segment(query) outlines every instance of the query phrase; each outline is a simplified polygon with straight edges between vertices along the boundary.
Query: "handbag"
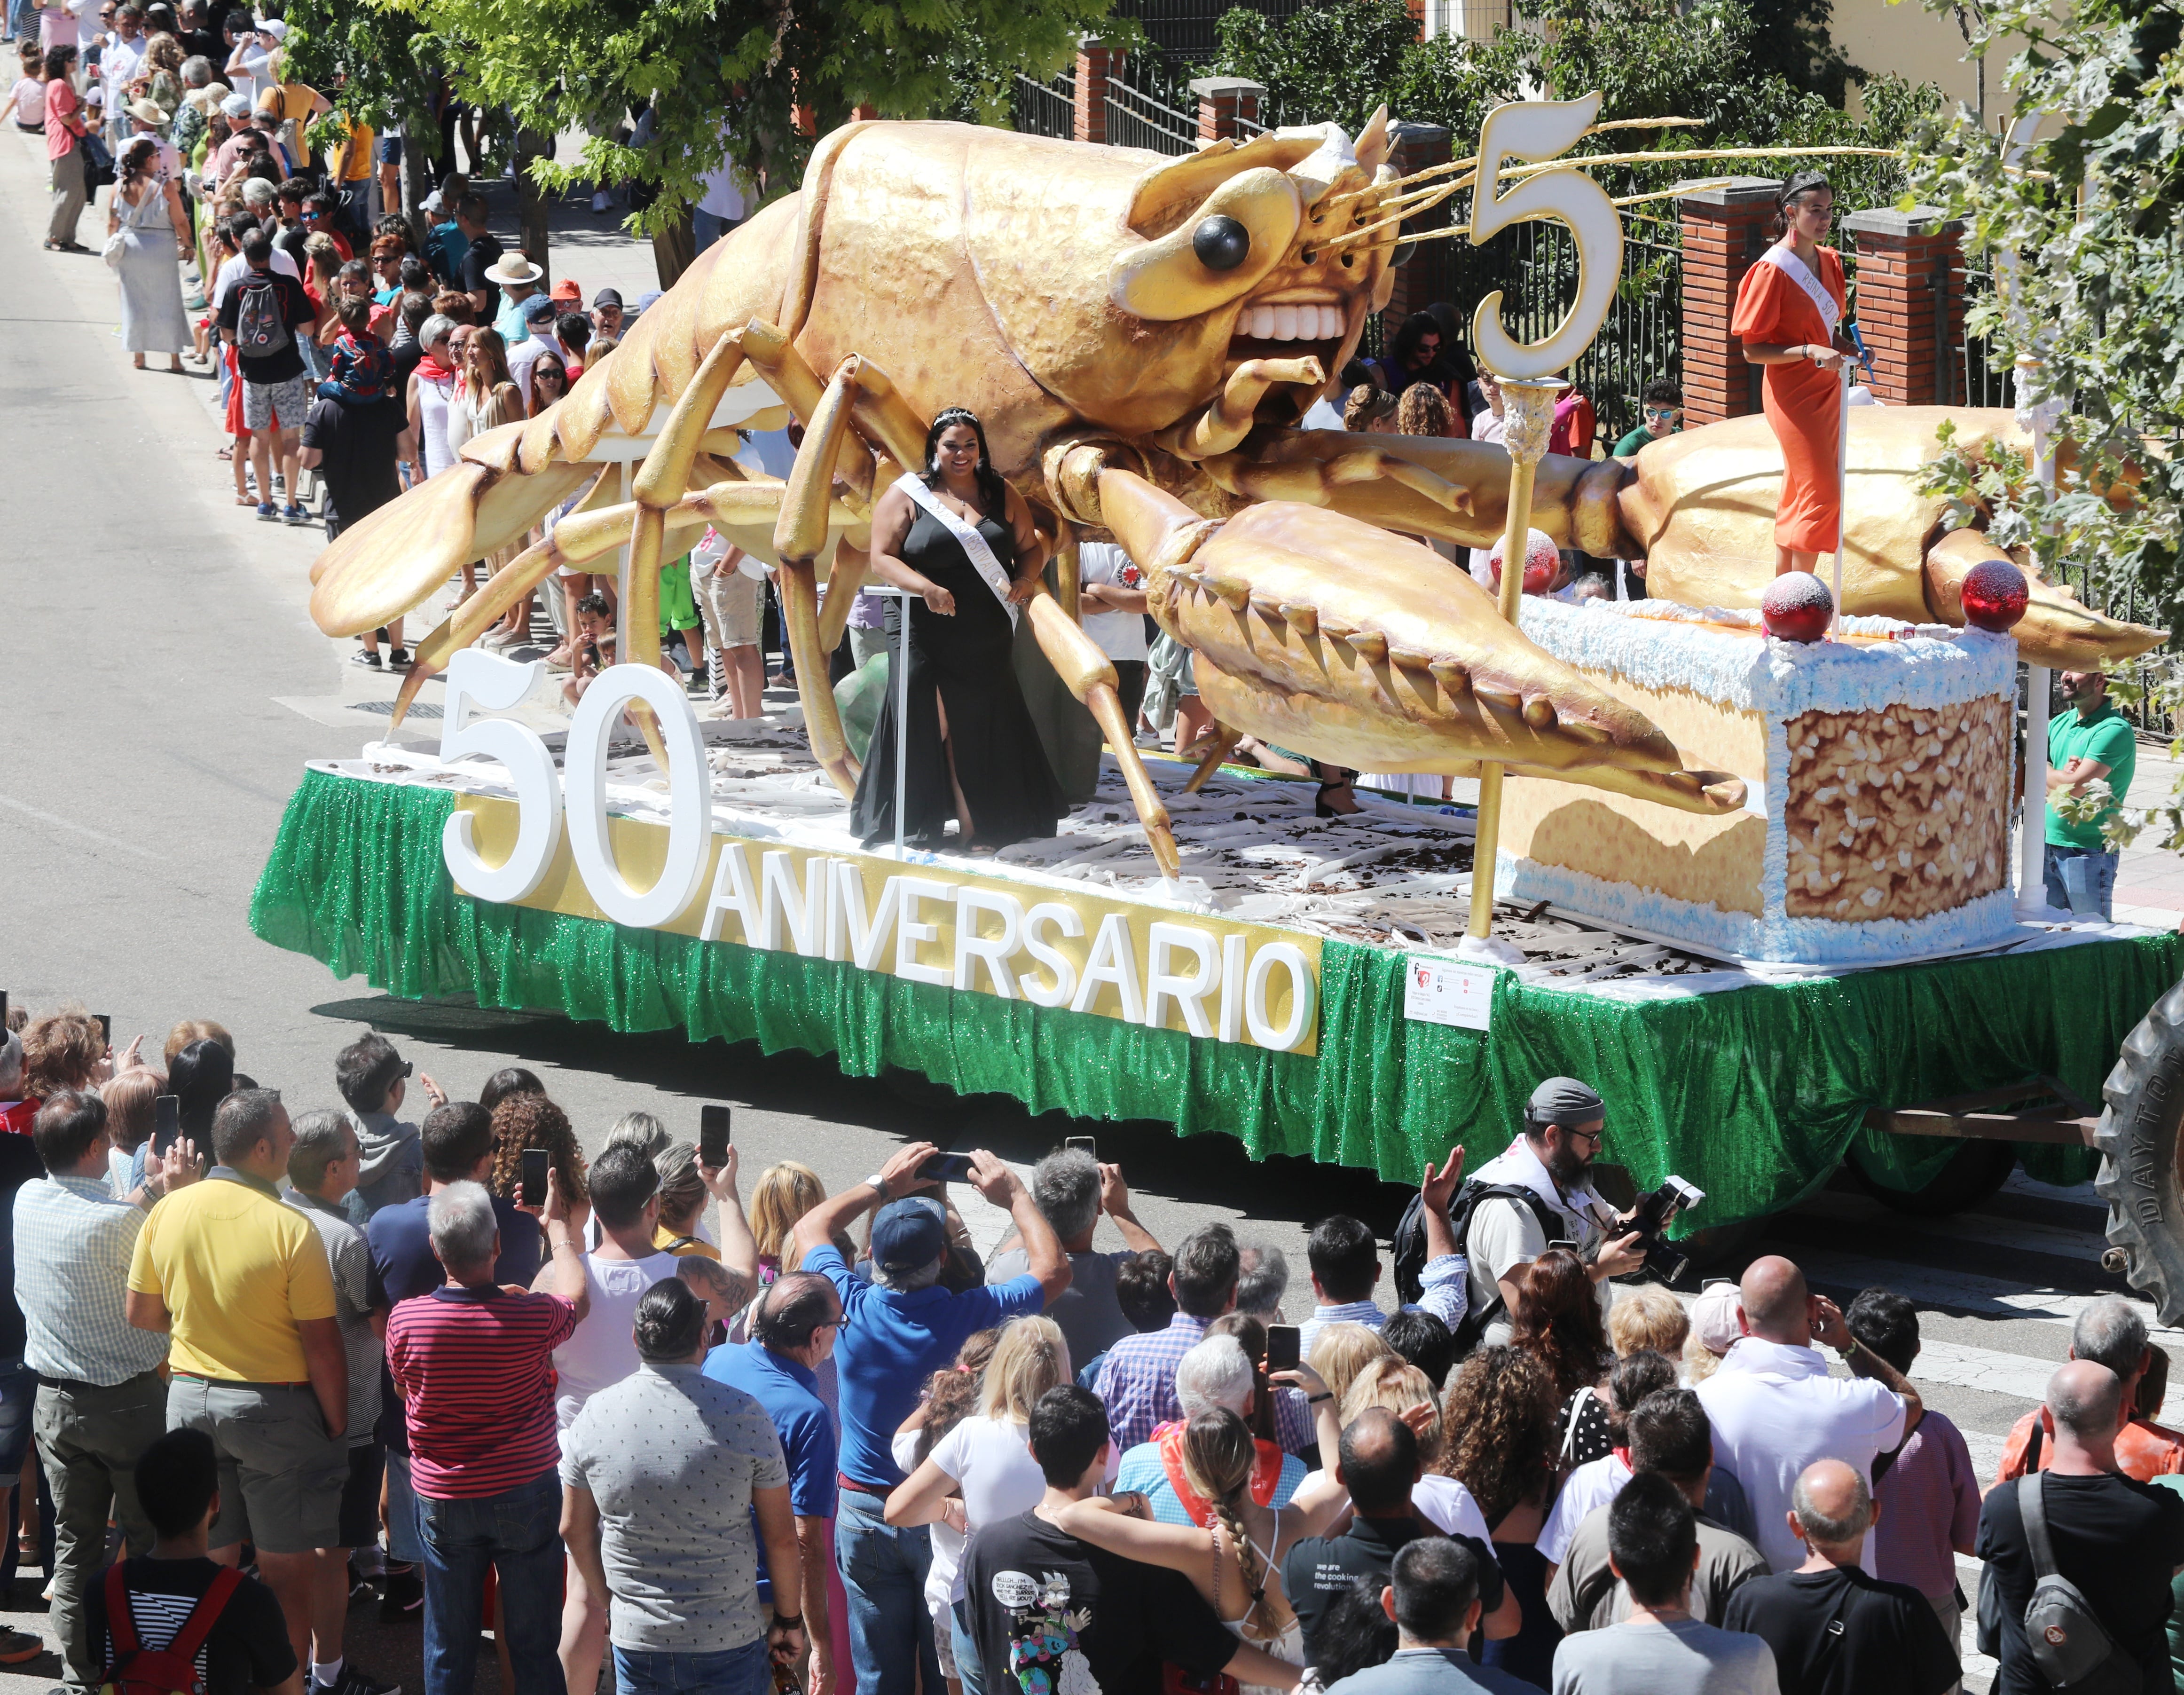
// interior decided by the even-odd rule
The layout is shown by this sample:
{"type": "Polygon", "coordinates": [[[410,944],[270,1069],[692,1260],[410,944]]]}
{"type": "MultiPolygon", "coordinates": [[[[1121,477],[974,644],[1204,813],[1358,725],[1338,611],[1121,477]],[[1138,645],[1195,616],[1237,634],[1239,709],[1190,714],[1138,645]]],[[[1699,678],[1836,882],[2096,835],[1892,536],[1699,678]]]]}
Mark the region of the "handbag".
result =
{"type": "Polygon", "coordinates": [[[119,271],[128,246],[125,231],[116,231],[107,237],[101,250],[101,256],[109,268],[119,271]]]}
{"type": "Polygon", "coordinates": [[[87,129],[77,137],[77,146],[82,150],[85,184],[87,192],[113,184],[117,179],[112,153],[100,137],[87,129]]]}

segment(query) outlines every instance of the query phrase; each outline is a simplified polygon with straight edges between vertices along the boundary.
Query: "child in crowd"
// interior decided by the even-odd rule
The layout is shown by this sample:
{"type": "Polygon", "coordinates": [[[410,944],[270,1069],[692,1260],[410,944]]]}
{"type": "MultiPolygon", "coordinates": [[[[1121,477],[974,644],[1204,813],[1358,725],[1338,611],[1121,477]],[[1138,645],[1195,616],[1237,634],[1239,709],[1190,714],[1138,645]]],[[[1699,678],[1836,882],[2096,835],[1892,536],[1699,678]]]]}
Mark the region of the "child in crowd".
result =
{"type": "Polygon", "coordinates": [[[385,345],[370,329],[374,303],[368,297],[344,298],[336,310],[342,329],[332,346],[329,376],[318,386],[318,396],[349,405],[369,405],[391,395],[395,373],[394,360],[385,345]]]}
{"type": "Polygon", "coordinates": [[[1613,458],[1631,459],[1645,446],[1680,430],[1682,407],[1680,388],[1673,379],[1658,379],[1647,385],[1641,398],[1642,423],[1616,443],[1613,458]]]}

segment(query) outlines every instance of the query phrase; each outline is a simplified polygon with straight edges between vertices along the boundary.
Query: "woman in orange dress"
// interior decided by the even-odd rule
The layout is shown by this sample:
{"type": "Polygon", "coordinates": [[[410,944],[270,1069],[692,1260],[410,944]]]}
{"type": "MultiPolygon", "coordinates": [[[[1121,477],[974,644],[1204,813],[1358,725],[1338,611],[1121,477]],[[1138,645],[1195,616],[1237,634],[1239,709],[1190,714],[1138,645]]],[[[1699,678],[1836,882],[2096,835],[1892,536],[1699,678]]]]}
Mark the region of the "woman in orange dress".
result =
{"type": "Polygon", "coordinates": [[[1763,408],[1782,450],[1785,469],[1775,529],[1777,572],[1814,570],[1819,555],[1836,550],[1840,525],[1841,482],[1838,460],[1842,391],[1837,373],[1848,355],[1838,347],[1847,298],[1840,253],[1819,243],[1830,227],[1835,198],[1825,176],[1808,171],[1792,177],[1776,197],[1780,237],[1747,272],[1740,287],[1732,326],[1748,362],[1763,367],[1763,408]]]}

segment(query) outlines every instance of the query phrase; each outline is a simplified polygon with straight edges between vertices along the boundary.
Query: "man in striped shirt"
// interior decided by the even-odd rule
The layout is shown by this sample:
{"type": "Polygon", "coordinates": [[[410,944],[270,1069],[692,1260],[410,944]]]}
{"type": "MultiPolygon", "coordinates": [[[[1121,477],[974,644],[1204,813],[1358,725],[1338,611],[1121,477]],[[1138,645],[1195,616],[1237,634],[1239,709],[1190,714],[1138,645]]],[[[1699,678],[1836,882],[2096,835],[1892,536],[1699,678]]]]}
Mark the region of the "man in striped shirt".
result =
{"type": "Polygon", "coordinates": [[[481,1185],[460,1181],[437,1190],[428,1206],[432,1246],[448,1275],[444,1286],[395,1306],[385,1335],[393,1380],[403,1397],[425,1558],[425,1686],[426,1695],[467,1695],[474,1682],[484,1574],[489,1564],[499,1570],[506,1642],[519,1690],[557,1695],[566,1687],[557,1653],[563,1546],[558,1530],[561,1507],[552,1351],[572,1334],[589,1303],[577,1228],[556,1174],[549,1173],[545,1219],[554,1280],[541,1291],[510,1291],[493,1280],[499,1236],[491,1197],[481,1185]]]}

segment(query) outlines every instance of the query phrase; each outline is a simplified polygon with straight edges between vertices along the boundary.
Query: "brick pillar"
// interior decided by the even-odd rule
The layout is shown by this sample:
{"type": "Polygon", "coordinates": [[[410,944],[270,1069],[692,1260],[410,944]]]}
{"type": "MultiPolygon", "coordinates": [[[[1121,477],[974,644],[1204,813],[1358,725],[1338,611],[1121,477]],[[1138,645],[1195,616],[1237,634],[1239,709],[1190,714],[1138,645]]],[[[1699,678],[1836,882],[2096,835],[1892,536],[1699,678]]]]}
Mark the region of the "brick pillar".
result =
{"type": "MultiPolygon", "coordinates": [[[[1407,315],[1448,296],[1449,239],[1424,242],[1414,248],[1407,262],[1396,270],[1392,293],[1382,318],[1384,337],[1391,337],[1407,315]]],[[[1451,160],[1452,134],[1448,127],[1428,123],[1401,121],[1390,125],[1390,163],[1401,176],[1451,160]]],[[[1406,222],[1406,232],[1446,227],[1451,218],[1448,202],[1406,222]]]]}
{"type": "Polygon", "coordinates": [[[1237,120],[1240,118],[1256,124],[1260,103],[1267,92],[1264,86],[1245,79],[1231,77],[1203,77],[1192,80],[1188,86],[1197,100],[1198,138],[1201,146],[1223,138],[1234,138],[1238,136],[1237,120]]]}
{"type": "Polygon", "coordinates": [[[1106,142],[1106,95],[1111,72],[1119,65],[1122,55],[1111,53],[1106,43],[1088,36],[1080,43],[1074,64],[1074,139],[1079,142],[1103,144],[1106,142]]]}
{"type": "Polygon", "coordinates": [[[1954,351],[1963,340],[1964,274],[1960,249],[1963,225],[1929,206],[1915,206],[1908,212],[1890,209],[1858,212],[1843,221],[1856,252],[1856,320],[1875,366],[1870,385],[1877,399],[1890,404],[1923,405],[1958,404],[1960,379],[1954,351]]]}
{"type": "Polygon", "coordinates": [[[1747,271],[1769,243],[1777,180],[1739,176],[1694,191],[1678,198],[1683,246],[1683,391],[1686,426],[1696,426],[1760,411],[1759,368],[1747,365],[1730,330],[1737,293],[1747,271]]]}

